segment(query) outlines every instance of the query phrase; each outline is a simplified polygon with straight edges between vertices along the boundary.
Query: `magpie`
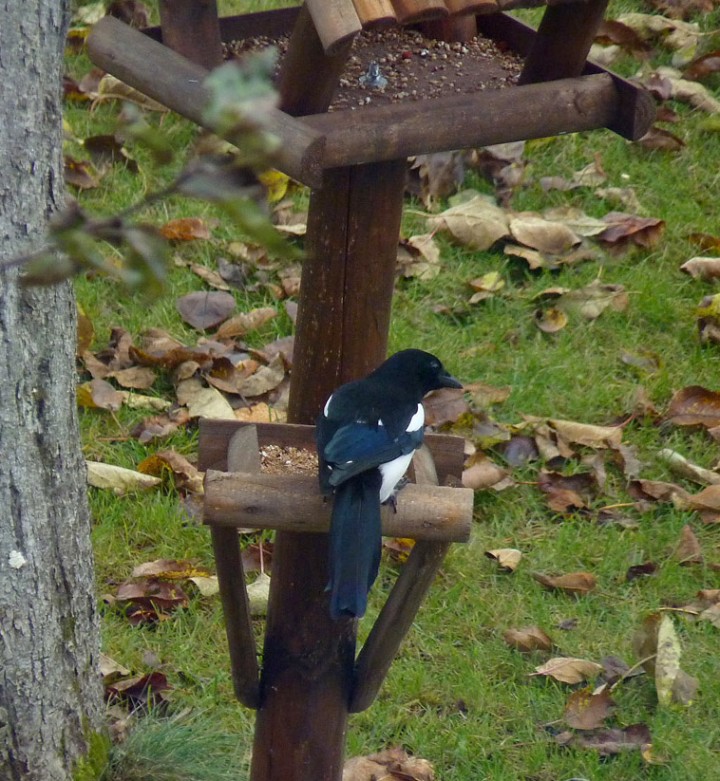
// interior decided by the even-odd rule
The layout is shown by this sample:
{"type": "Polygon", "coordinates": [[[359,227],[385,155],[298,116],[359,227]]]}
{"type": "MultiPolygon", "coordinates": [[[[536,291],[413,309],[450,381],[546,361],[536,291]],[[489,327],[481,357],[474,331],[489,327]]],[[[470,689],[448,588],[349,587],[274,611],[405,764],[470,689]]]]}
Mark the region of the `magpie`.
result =
{"type": "Polygon", "coordinates": [[[381,504],[395,501],[395,491],[410,463],[414,451],[423,443],[424,411],[421,401],[429,391],[445,387],[462,388],[461,383],[447,372],[438,358],[422,350],[408,349],[394,354],[365,378],[345,384],[332,393],[318,419],[316,429],[320,490],[326,496],[334,495],[330,532],[329,571],[330,613],[333,618],[364,615],[369,591],[377,575],[381,551],[381,504]]]}

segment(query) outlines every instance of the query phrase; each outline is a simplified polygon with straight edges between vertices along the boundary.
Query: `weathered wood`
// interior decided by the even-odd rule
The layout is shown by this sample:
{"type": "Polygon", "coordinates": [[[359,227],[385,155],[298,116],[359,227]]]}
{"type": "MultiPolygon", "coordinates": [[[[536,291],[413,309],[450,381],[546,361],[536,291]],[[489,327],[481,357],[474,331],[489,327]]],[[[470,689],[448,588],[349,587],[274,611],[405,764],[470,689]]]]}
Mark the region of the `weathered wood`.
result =
{"type": "Polygon", "coordinates": [[[519,81],[521,85],[575,77],[582,73],[591,46],[604,16],[608,0],[586,0],[586,2],[565,4],[556,6],[548,6],[545,11],[530,51],[527,56],[519,81]]]}
{"type": "Polygon", "coordinates": [[[280,95],[280,109],[293,116],[325,112],[329,106],[350,53],[353,39],[346,39],[327,53],[324,48],[307,7],[303,5],[298,15],[281,68],[278,83],[280,95]]]}
{"type": "MultiPolygon", "coordinates": [[[[227,454],[229,443],[235,431],[250,424],[237,421],[201,419],[199,431],[199,468],[203,471],[211,469],[224,472],[231,471],[228,466],[227,454]]],[[[429,447],[439,474],[439,484],[444,485],[453,484],[458,486],[465,460],[462,437],[439,434],[427,434],[424,441],[429,447]]],[[[261,423],[253,424],[258,433],[260,448],[273,444],[282,447],[292,447],[315,452],[314,426],[295,424],[261,423]]]]}
{"type": "Polygon", "coordinates": [[[163,43],[174,51],[208,70],[222,64],[223,56],[218,17],[217,0],[159,0],[159,9],[163,43]]]}
{"type": "Polygon", "coordinates": [[[316,31],[326,54],[332,55],[345,43],[352,40],[362,28],[360,20],[353,4],[352,0],[306,0],[305,4],[313,20],[316,31]]]}
{"type": "Polygon", "coordinates": [[[385,24],[392,24],[397,23],[397,18],[391,0],[354,0],[354,4],[359,18],[364,28],[385,24]]]}
{"type": "Polygon", "coordinates": [[[415,23],[430,19],[435,19],[450,15],[449,12],[443,0],[391,0],[393,5],[398,23],[402,25],[415,23]]]}
{"type": "Polygon", "coordinates": [[[495,0],[446,0],[446,4],[451,14],[493,14],[498,11],[498,6],[495,0]]]}
{"type": "Polygon", "coordinates": [[[461,42],[468,41],[477,35],[477,23],[474,15],[468,15],[462,14],[423,22],[418,27],[423,34],[428,38],[432,38],[448,42],[461,42]]]}
{"type": "MultiPolygon", "coordinates": [[[[647,90],[588,60],[583,69],[582,75],[608,74],[612,80],[617,92],[618,102],[616,111],[612,119],[607,125],[609,129],[627,139],[636,140],[643,136],[654,123],[656,111],[655,103],[647,90]]],[[[495,14],[490,16],[477,17],[478,28],[482,34],[505,43],[513,50],[525,57],[531,51],[536,32],[532,27],[506,14],[495,14]]]]}
{"type": "MultiPolygon", "coordinates": [[[[259,704],[259,668],[247,594],[244,569],[240,553],[237,529],[231,526],[213,525],[211,531],[220,595],[222,601],[235,695],[241,703],[250,708],[257,708],[259,704]]],[[[260,471],[260,464],[257,431],[252,425],[235,430],[229,442],[227,452],[228,468],[249,473],[260,471]]]]}
{"type": "MultiPolygon", "coordinates": [[[[433,581],[449,547],[450,542],[424,541],[417,540],[357,659],[354,684],[349,705],[350,713],[360,712],[372,704],[405,636],[410,629],[424,597],[433,581]]],[[[415,456],[417,478],[429,484],[420,486],[426,490],[437,483],[437,475],[428,448],[422,448],[415,456]]],[[[470,501],[470,517],[472,517],[472,495],[470,501]]]]}
{"type": "MultiPolygon", "coordinates": [[[[203,83],[208,71],[111,16],[106,16],[94,26],[88,40],[88,52],[94,63],[136,89],[159,101],[164,105],[200,125],[207,126],[202,114],[209,98],[203,83]]],[[[320,165],[324,140],[320,134],[280,110],[263,108],[263,113],[267,118],[268,130],[283,141],[274,162],[277,167],[300,181],[311,185],[320,183],[320,165]]],[[[222,134],[231,142],[236,139],[233,132],[222,134]]]]}
{"type": "MultiPolygon", "coordinates": [[[[325,532],[329,530],[332,503],[322,499],[315,476],[291,474],[283,475],[236,472],[217,472],[212,470],[206,473],[205,484],[204,521],[213,526],[230,526],[244,528],[273,529],[295,532],[325,532]]],[[[390,507],[382,508],[383,535],[394,537],[406,537],[421,540],[446,540],[463,543],[469,538],[472,515],[473,493],[471,489],[409,484],[397,495],[397,513],[390,507]]]]}
{"type": "MultiPolygon", "coordinates": [[[[324,190],[312,192],[295,342],[293,380],[289,405],[289,420],[294,423],[312,423],[332,391],[343,382],[362,376],[385,359],[405,175],[404,160],[382,165],[363,166],[355,170],[327,172],[324,190]]],[[[328,534],[277,533],[273,555],[273,570],[261,682],[262,704],[257,716],[251,781],[340,781],[355,650],[355,620],[332,620],[329,615],[327,585],[328,534]]]]}
{"type": "MultiPolygon", "coordinates": [[[[380,160],[536,138],[600,128],[616,124],[617,115],[629,104],[620,96],[611,75],[601,74],[506,89],[437,99],[427,103],[428,111],[420,110],[417,103],[365,108],[352,114],[352,122],[341,112],[304,117],[303,121],[326,137],[323,161],[325,167],[354,165],[373,160],[380,160]]],[[[636,117],[633,126],[641,128],[642,122],[636,117]]]]}

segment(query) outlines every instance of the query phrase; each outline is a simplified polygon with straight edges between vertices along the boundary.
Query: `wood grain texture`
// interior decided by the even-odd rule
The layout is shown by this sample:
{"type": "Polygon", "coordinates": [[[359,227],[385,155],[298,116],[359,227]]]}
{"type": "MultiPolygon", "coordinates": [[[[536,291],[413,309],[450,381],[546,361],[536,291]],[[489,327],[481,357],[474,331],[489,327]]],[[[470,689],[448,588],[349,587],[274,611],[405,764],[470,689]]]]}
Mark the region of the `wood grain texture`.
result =
{"type": "Polygon", "coordinates": [[[326,54],[332,54],[347,41],[352,39],[363,28],[354,6],[352,0],[306,0],[305,4],[310,13],[316,30],[326,54]]]}
{"type": "Polygon", "coordinates": [[[170,48],[193,62],[209,70],[223,63],[223,56],[216,0],[159,0],[159,10],[163,43],[170,48]]]}

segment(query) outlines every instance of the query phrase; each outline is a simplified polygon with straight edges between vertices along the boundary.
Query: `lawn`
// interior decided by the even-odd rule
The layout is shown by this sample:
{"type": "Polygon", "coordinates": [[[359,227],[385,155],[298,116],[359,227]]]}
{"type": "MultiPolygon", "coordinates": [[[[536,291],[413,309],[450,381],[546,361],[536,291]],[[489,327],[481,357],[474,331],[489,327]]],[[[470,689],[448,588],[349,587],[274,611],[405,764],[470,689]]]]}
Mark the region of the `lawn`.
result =
{"type": "MultiPolygon", "coordinates": [[[[720,745],[720,680],[716,672],[719,623],[676,609],[692,603],[700,589],[720,589],[718,525],[683,502],[640,500],[631,478],[671,482],[691,496],[703,489],[701,480],[679,476],[657,454],[664,448],[679,452],[691,462],[712,470],[720,457],[718,444],[703,426],[678,426],[665,414],[675,393],[692,385],[718,392],[719,345],[699,338],[697,307],[702,298],[716,293],[716,283],[685,275],[679,267],[691,257],[720,253],[716,211],[720,149],[714,115],[678,100],[667,100],[675,121],[661,125],[683,141],[673,149],[651,149],[602,130],[528,142],[519,163],[524,172],[509,202],[514,213],[572,206],[595,219],[617,209],[662,222],[662,232],[642,245],[630,240],[620,248],[590,240],[595,256],[586,262],[536,269],[503,251],[504,240],[481,252],[459,244],[442,228],[433,236],[440,251],[440,271],[430,278],[398,278],[390,338],[392,351],[413,346],[433,351],[471,389],[468,411],[443,429],[463,436],[511,475],[509,487],[477,489],[471,542],[453,547],[373,707],[351,718],[347,756],[372,753],[397,745],[431,761],[441,781],[593,779],[675,781],[714,779],[720,745]],[[662,609],[675,629],[683,671],[700,683],[691,703],[660,703],[652,674],[631,676],[612,687],[615,707],[604,726],[619,729],[642,722],[650,731],[653,747],[605,757],[592,748],[559,746],[568,698],[585,684],[569,685],[532,672],[552,657],[574,657],[598,663],[612,655],[631,668],[643,660],[632,640],[646,617],[662,609]],[[528,417],[621,427],[623,445],[632,446],[640,463],[635,476],[615,449],[571,440],[565,459],[516,465],[503,444],[520,433],[538,435],[538,423],[528,417]],[[550,334],[538,328],[535,311],[553,306],[548,288],[580,290],[595,281],[622,287],[627,303],[589,320],[570,308],[565,326],[550,334]],[[542,472],[590,475],[593,487],[580,507],[539,489],[542,472]],[[532,574],[592,573],[598,585],[578,596],[544,588],[532,574]],[[506,630],[537,626],[553,640],[553,649],[522,652],[505,641],[506,630]],[[542,177],[571,177],[594,162],[605,172],[603,184],[546,191],[542,177]],[[504,284],[484,300],[470,304],[471,282],[491,273],[504,284]],[[676,552],[684,528],[690,526],[703,560],[689,565],[676,552]],[[507,548],[523,554],[515,572],[504,571],[485,551],[507,548]],[[597,188],[633,188],[636,207],[620,207],[597,188]],[[480,395],[478,382],[503,391],[491,405],[480,395]],[[628,578],[628,568],[651,561],[653,574],[628,578]]],[[[138,565],[159,559],[189,560],[200,570],[215,571],[208,531],[199,522],[186,486],[166,476],[160,488],[117,496],[110,490],[90,489],[104,652],[135,676],[159,671],[167,677],[171,726],[208,739],[201,725],[209,723],[234,746],[235,773],[249,761],[253,716],[234,700],[220,602],[181,580],[189,602],[152,622],[133,625],[117,599],[118,588],[138,565]]],[[[210,290],[191,264],[213,271],[242,257],[241,236],[222,211],[207,202],[174,196],[146,208],[142,220],[159,227],[177,218],[197,218],[208,230],[207,238],[173,242],[167,284],[159,297],[127,292],[119,283],[93,273],[76,278],[77,301],[93,329],[90,351],[107,349],[112,328],[124,329],[137,346],[148,329],[161,329],[192,348],[204,335],[181,318],[175,302],[191,291],[210,290]]],[[[97,187],[73,191],[82,207],[96,214],[114,214],[168,183],[197,141],[197,129],[175,116],[147,112],[147,119],[176,151],[172,164],[158,167],[140,144],[125,144],[138,168],[109,165],[97,187]]],[[[198,456],[196,423],[183,424],[163,439],[141,443],[132,431],[155,412],[121,405],[118,409],[80,408],[85,457],[132,469],[156,452],[172,450],[193,461],[198,456]]],[[[281,282],[291,260],[245,261],[246,285],[231,290],[239,313],[272,306],[278,316],[242,337],[248,349],[259,349],[293,332],[281,282]]],[[[72,137],[65,152],[80,160],[89,156],[79,139],[114,132],[120,103],[106,100],[94,107],[68,99],[66,117],[72,137]]],[[[623,53],[614,68],[627,75],[670,63],[673,52],[661,40],[641,57],[623,53]]],[[[359,633],[366,634],[401,565],[387,555],[359,633]]],[[[427,204],[408,196],[402,236],[429,233],[427,204]]],[[[718,12],[691,15],[704,31],[697,54],[717,48],[718,12]]],[[[140,393],[175,403],[177,376],[160,370],[154,385],[140,393]]],[[[469,170],[460,188],[493,197],[494,186],[476,170],[469,170]]],[[[141,753],[178,753],[186,738],[165,742],[147,735],[141,753]]],[[[68,54],[67,72],[79,80],[91,67],[83,51],[68,54]]],[[[648,12],[641,4],[611,3],[610,18],[630,10],[648,12]]],[[[297,213],[307,206],[307,193],[295,187],[290,194],[297,213]]],[[[435,215],[455,203],[442,197],[432,208],[435,215]]],[[[223,777],[222,761],[201,778],[223,777]]],[[[713,397],[703,412],[713,412],[719,402],[713,397]]],[[[81,360],[80,382],[91,379],[81,360]]],[[[254,626],[260,641],[264,621],[257,619],[254,626]]],[[[105,256],[117,259],[117,251],[106,245],[105,256]]]]}

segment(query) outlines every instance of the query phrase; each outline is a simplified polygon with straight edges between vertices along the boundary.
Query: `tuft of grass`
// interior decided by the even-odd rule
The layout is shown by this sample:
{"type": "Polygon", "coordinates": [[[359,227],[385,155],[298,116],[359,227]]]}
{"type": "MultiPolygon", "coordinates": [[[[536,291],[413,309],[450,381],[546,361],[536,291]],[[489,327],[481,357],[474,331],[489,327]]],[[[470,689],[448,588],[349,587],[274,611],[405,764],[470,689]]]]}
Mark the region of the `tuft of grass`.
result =
{"type": "Polygon", "coordinates": [[[137,721],[124,741],[112,747],[107,766],[98,781],[234,781],[248,769],[248,746],[235,736],[222,733],[208,716],[196,717],[190,720],[163,719],[150,716],[137,721]]]}

